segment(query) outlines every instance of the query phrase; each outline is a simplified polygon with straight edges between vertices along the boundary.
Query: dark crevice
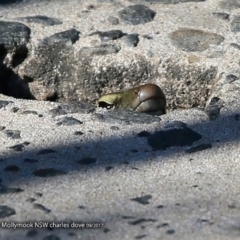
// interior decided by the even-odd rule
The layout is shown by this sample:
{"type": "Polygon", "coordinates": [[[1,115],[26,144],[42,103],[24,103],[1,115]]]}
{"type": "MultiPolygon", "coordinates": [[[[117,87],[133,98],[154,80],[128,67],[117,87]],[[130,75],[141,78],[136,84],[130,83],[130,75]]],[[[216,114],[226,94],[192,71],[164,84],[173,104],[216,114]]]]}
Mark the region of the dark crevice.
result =
{"type": "Polygon", "coordinates": [[[22,64],[27,57],[28,55],[28,49],[26,48],[20,48],[22,49],[18,49],[13,56],[12,67],[14,68],[21,64],[21,62],[22,64]]]}

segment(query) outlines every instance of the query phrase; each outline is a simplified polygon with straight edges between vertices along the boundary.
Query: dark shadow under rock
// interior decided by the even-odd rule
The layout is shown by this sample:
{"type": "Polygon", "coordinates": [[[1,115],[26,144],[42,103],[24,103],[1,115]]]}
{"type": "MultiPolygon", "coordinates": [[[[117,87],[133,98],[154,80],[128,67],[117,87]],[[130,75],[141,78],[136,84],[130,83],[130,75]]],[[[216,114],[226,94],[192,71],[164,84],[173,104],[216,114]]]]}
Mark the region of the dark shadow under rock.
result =
{"type": "Polygon", "coordinates": [[[172,129],[164,131],[159,131],[154,133],[152,136],[148,137],[148,142],[151,147],[155,150],[166,150],[166,149],[171,147],[178,146],[182,147],[185,146],[189,146],[194,142],[200,140],[203,136],[199,134],[191,129],[187,127],[184,128],[176,129],[172,129]]]}

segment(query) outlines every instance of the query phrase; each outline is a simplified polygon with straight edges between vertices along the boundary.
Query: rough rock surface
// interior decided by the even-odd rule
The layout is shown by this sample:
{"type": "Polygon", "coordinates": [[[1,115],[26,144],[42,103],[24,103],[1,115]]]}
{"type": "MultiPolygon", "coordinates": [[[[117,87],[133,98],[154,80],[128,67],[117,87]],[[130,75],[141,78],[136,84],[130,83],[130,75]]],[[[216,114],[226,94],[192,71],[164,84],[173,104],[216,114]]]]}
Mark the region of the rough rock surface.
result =
{"type": "Polygon", "coordinates": [[[72,0],[67,1],[61,0],[42,1],[34,0],[11,0],[12,4],[0,0],[0,93],[0,199],[1,239],[21,240],[30,239],[110,239],[122,240],[137,239],[197,239],[222,240],[239,238],[239,195],[240,117],[239,27],[240,5],[238,0],[131,0],[119,1],[97,0],[86,1],[72,0]],[[114,109],[108,110],[99,108],[93,105],[101,94],[124,89],[148,82],[157,83],[164,89],[168,103],[168,113],[159,117],[114,109]],[[26,223],[21,227],[14,228],[13,223],[26,223]]]}
{"type": "Polygon", "coordinates": [[[113,91],[117,91],[148,82],[157,83],[164,89],[168,99],[168,109],[199,107],[204,109],[209,98],[219,94],[219,85],[223,88],[236,88],[239,81],[221,86],[227,75],[234,74],[237,78],[239,74],[238,52],[239,10],[238,1],[186,1],[180,0],[172,1],[164,0],[156,1],[138,0],[124,1],[120,3],[113,1],[92,1],[88,3],[73,1],[69,4],[58,6],[58,15],[50,9],[55,7],[54,1],[43,4],[32,2],[36,6],[34,11],[29,15],[30,1],[23,4],[7,5],[1,10],[0,35],[0,58],[1,80],[0,91],[11,96],[25,98],[35,98],[39,100],[51,100],[63,102],[76,101],[86,101],[94,104],[101,94],[113,91]],[[66,15],[65,12],[72,12],[72,15],[66,15]],[[43,24],[45,30],[40,30],[43,24]]]}

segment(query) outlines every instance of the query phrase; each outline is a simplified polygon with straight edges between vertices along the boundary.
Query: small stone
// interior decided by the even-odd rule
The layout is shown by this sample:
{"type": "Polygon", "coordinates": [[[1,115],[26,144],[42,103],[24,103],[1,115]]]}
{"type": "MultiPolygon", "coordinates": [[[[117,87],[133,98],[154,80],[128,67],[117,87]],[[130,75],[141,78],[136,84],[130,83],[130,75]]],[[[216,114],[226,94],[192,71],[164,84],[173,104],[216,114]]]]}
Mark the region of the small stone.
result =
{"type": "Polygon", "coordinates": [[[211,148],[212,148],[212,144],[201,144],[190,148],[185,151],[187,153],[192,153],[205,150],[211,148]]]}
{"type": "Polygon", "coordinates": [[[6,127],[4,126],[0,126],[0,131],[4,130],[6,127]]]}
{"type": "Polygon", "coordinates": [[[21,17],[16,19],[18,20],[29,23],[36,23],[41,24],[47,26],[51,26],[55,25],[62,24],[62,21],[61,21],[57,19],[41,15],[34,15],[36,16],[21,17]]]}
{"type": "Polygon", "coordinates": [[[231,31],[234,32],[240,32],[240,15],[236,15],[232,18],[234,19],[231,21],[231,31]]]}
{"type": "Polygon", "coordinates": [[[186,128],[187,126],[187,124],[183,122],[179,121],[171,121],[173,122],[169,122],[164,125],[164,128],[169,129],[173,129],[173,128],[177,129],[186,128]]]}
{"type": "Polygon", "coordinates": [[[175,232],[175,230],[174,229],[170,229],[166,231],[166,234],[174,234],[175,232]]]}
{"type": "Polygon", "coordinates": [[[11,110],[11,112],[15,113],[19,111],[21,109],[17,107],[13,107],[11,110]]]}
{"type": "MultiPolygon", "coordinates": [[[[0,100],[0,109],[5,107],[9,104],[10,104],[15,102],[9,101],[0,100]]],[[[0,33],[0,39],[1,37],[1,32],[0,33]]],[[[0,40],[0,44],[1,46],[1,42],[0,40]]],[[[1,27],[0,30],[1,31],[1,27]]]]}
{"type": "Polygon", "coordinates": [[[8,217],[12,215],[15,215],[16,213],[16,211],[12,208],[9,207],[5,205],[0,205],[0,218],[3,218],[8,217]]]}
{"type": "Polygon", "coordinates": [[[45,38],[40,42],[43,44],[47,44],[64,43],[71,42],[73,44],[77,41],[79,40],[79,35],[81,33],[77,30],[73,28],[62,32],[57,33],[45,38]]]}
{"type": "Polygon", "coordinates": [[[230,15],[228,13],[220,12],[213,12],[212,14],[220,19],[225,20],[229,20],[230,15]]]}
{"type": "Polygon", "coordinates": [[[84,134],[84,133],[80,131],[76,131],[75,133],[74,131],[74,135],[80,136],[84,134]]]}
{"type": "Polygon", "coordinates": [[[158,219],[146,218],[141,218],[133,221],[127,222],[131,225],[136,225],[146,222],[156,222],[157,220],[158,219]]]}
{"type": "Polygon", "coordinates": [[[231,43],[230,46],[234,47],[235,49],[240,50],[240,45],[235,43],[231,43]]]}
{"type": "Polygon", "coordinates": [[[37,115],[39,114],[35,111],[29,110],[25,110],[27,111],[24,111],[20,114],[30,114],[37,115]]]}
{"type": "Polygon", "coordinates": [[[119,19],[116,17],[110,16],[106,19],[113,25],[118,25],[119,23],[119,19]]]}
{"type": "Polygon", "coordinates": [[[110,129],[113,130],[119,130],[119,127],[115,126],[111,126],[110,129]]]}
{"type": "Polygon", "coordinates": [[[239,77],[235,75],[231,74],[230,74],[226,76],[225,83],[228,83],[229,84],[237,80],[239,80],[239,77]]]}
{"type": "Polygon", "coordinates": [[[138,45],[139,39],[138,34],[129,34],[125,35],[122,39],[126,45],[126,46],[131,47],[136,47],[138,45]]]}
{"type": "Polygon", "coordinates": [[[25,145],[22,143],[23,144],[18,144],[10,147],[8,148],[12,149],[16,151],[23,151],[25,149],[25,145]]]}
{"type": "Polygon", "coordinates": [[[218,34],[195,29],[182,28],[178,30],[173,32],[169,35],[173,45],[185,51],[203,51],[207,49],[212,45],[218,45],[222,42],[224,41],[224,37],[218,34]]]}
{"type": "Polygon", "coordinates": [[[151,147],[155,150],[166,150],[166,149],[171,147],[178,146],[182,147],[185,146],[189,146],[194,142],[199,140],[203,137],[201,135],[187,127],[184,128],[170,129],[171,130],[162,131],[158,131],[149,137],[148,138],[148,142],[151,147]]]}
{"type": "Polygon", "coordinates": [[[6,134],[6,136],[12,139],[20,139],[21,138],[20,133],[21,135],[21,131],[17,130],[6,130],[2,131],[6,134]]]}
{"type": "Polygon", "coordinates": [[[88,36],[91,36],[97,34],[98,34],[102,42],[106,42],[111,40],[115,40],[122,37],[122,36],[127,35],[120,30],[111,30],[109,31],[103,32],[99,31],[92,33],[88,36]]]}
{"type": "Polygon", "coordinates": [[[81,160],[77,161],[79,164],[84,165],[88,165],[93,164],[97,162],[97,159],[96,158],[92,158],[88,157],[90,158],[82,158],[81,160]]]}
{"type": "Polygon", "coordinates": [[[67,174],[68,173],[62,170],[51,168],[43,168],[45,169],[40,169],[33,171],[33,174],[38,177],[42,177],[46,178],[51,177],[63,175],[67,174]]]}
{"type": "Polygon", "coordinates": [[[139,203],[144,205],[149,204],[149,201],[152,197],[152,195],[144,195],[144,196],[131,199],[133,201],[135,201],[139,203]]]}
{"type": "Polygon", "coordinates": [[[122,20],[128,24],[136,25],[140,24],[144,24],[153,20],[156,14],[157,13],[146,6],[141,4],[136,4],[138,5],[134,5],[126,7],[122,10],[118,12],[118,14],[121,20],[122,20]]]}
{"type": "Polygon", "coordinates": [[[141,234],[143,235],[139,235],[135,236],[135,239],[142,239],[146,237],[148,235],[145,234],[141,234]]]}
{"type": "Polygon", "coordinates": [[[6,167],[5,166],[4,171],[9,172],[19,172],[20,170],[20,168],[18,166],[14,165],[10,165],[6,167]]]}
{"type": "Polygon", "coordinates": [[[51,211],[51,210],[47,208],[43,205],[42,204],[34,203],[33,206],[34,209],[38,209],[41,210],[46,213],[50,213],[51,211]]]}
{"type": "Polygon", "coordinates": [[[79,125],[83,123],[84,122],[82,122],[79,120],[75,118],[71,117],[65,117],[63,118],[55,125],[60,126],[68,126],[79,125]]]}

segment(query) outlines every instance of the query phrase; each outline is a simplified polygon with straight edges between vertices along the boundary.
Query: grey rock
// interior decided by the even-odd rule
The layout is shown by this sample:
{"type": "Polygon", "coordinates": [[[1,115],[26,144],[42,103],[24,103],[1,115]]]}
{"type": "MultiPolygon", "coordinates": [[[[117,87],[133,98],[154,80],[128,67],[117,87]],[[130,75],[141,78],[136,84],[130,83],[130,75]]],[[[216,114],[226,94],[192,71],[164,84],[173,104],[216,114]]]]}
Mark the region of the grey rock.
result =
{"type": "Polygon", "coordinates": [[[173,32],[170,34],[170,38],[174,46],[186,51],[203,51],[209,48],[210,44],[217,45],[224,41],[224,37],[218,34],[207,32],[201,30],[195,29],[193,29],[183,28],[173,32]]]}
{"type": "Polygon", "coordinates": [[[119,23],[119,19],[116,17],[110,16],[106,19],[113,25],[118,25],[119,23]]]}
{"type": "Polygon", "coordinates": [[[22,151],[26,148],[24,147],[30,144],[28,142],[24,142],[24,143],[14,145],[14,146],[9,147],[9,148],[14,150],[17,151],[22,151]]]}
{"type": "Polygon", "coordinates": [[[100,44],[102,45],[91,47],[83,47],[80,51],[80,55],[85,55],[89,56],[96,55],[105,55],[119,52],[121,49],[120,47],[112,44],[100,44]]]}
{"type": "Polygon", "coordinates": [[[31,34],[30,28],[23,24],[16,22],[8,22],[0,21],[0,48],[2,47],[8,51],[11,51],[15,49],[16,47],[20,52],[20,50],[25,51],[26,49],[26,45],[29,41],[30,37],[30,32],[31,34]]]}
{"type": "Polygon", "coordinates": [[[3,218],[8,217],[12,215],[15,215],[16,213],[16,211],[12,208],[5,205],[0,205],[0,218],[3,218]]]}
{"type": "Polygon", "coordinates": [[[239,80],[239,76],[237,76],[233,74],[228,74],[230,75],[227,75],[224,83],[228,83],[229,84],[236,81],[237,80],[239,80]]]}
{"type": "Polygon", "coordinates": [[[34,16],[30,16],[17,18],[16,20],[22,21],[28,23],[36,23],[41,24],[47,26],[51,26],[55,25],[62,24],[62,21],[58,20],[58,19],[45,16],[41,15],[36,15],[34,16]]]}
{"type": "Polygon", "coordinates": [[[3,131],[6,135],[8,137],[12,139],[20,139],[21,138],[20,133],[21,135],[21,131],[17,130],[7,130],[7,129],[3,131]]]}
{"type": "Polygon", "coordinates": [[[231,31],[234,32],[240,32],[240,15],[236,15],[232,18],[234,19],[231,21],[231,31]]]}
{"type": "Polygon", "coordinates": [[[179,121],[171,121],[173,122],[169,122],[164,125],[164,128],[167,129],[171,129],[175,128],[179,129],[187,127],[187,124],[183,122],[179,121]]]}
{"type": "Polygon", "coordinates": [[[138,45],[139,39],[138,34],[128,34],[126,35],[125,35],[122,39],[127,46],[130,47],[136,47],[138,45]]]}
{"type": "Polygon", "coordinates": [[[56,33],[48,37],[44,38],[41,42],[43,44],[53,44],[64,43],[71,42],[73,44],[77,41],[79,40],[79,36],[80,32],[77,30],[73,28],[62,32],[60,32],[56,33]]]}
{"type": "Polygon", "coordinates": [[[235,49],[240,50],[240,45],[235,43],[231,43],[230,46],[234,47],[235,49]]]}
{"type": "Polygon", "coordinates": [[[196,141],[200,140],[202,137],[200,134],[187,127],[183,128],[177,129],[172,129],[164,131],[160,131],[156,132],[148,138],[148,142],[151,147],[155,150],[166,150],[166,149],[171,147],[178,146],[182,147],[185,146],[189,146],[196,141]]]}
{"type": "Polygon", "coordinates": [[[145,205],[149,204],[149,200],[152,198],[152,195],[143,195],[145,196],[137,197],[130,200],[135,201],[140,204],[145,205]]]}
{"type": "Polygon", "coordinates": [[[123,20],[125,23],[134,25],[143,24],[149,22],[153,20],[156,14],[157,13],[146,6],[141,4],[136,4],[138,5],[134,5],[126,7],[122,10],[118,12],[118,14],[121,20],[123,20]]]}
{"type": "Polygon", "coordinates": [[[50,214],[51,210],[47,208],[43,205],[42,204],[34,203],[33,206],[34,209],[37,209],[42,211],[48,214],[49,212],[50,214]]]}
{"type": "Polygon", "coordinates": [[[159,221],[157,219],[149,218],[139,218],[139,219],[127,222],[131,225],[136,225],[147,222],[154,222],[159,221]]]}
{"type": "Polygon", "coordinates": [[[0,109],[5,107],[9,104],[10,104],[15,102],[9,101],[0,100],[0,109]]]}
{"type": "Polygon", "coordinates": [[[213,12],[212,14],[220,19],[225,20],[229,20],[230,14],[223,12],[213,12]]]}
{"type": "Polygon", "coordinates": [[[77,119],[76,119],[72,117],[65,117],[61,119],[57,124],[57,126],[62,126],[60,125],[65,126],[69,126],[82,124],[82,122],[77,119]]]}
{"type": "Polygon", "coordinates": [[[95,35],[95,34],[99,35],[100,38],[102,42],[107,42],[111,40],[114,40],[120,38],[125,35],[127,35],[120,30],[109,30],[111,31],[106,31],[104,32],[98,31],[90,34],[89,36],[95,35]]]}
{"type": "Polygon", "coordinates": [[[240,8],[240,2],[237,0],[223,0],[225,1],[221,1],[220,0],[219,5],[221,8],[230,10],[240,8]]]}

